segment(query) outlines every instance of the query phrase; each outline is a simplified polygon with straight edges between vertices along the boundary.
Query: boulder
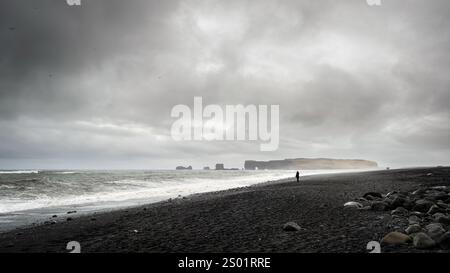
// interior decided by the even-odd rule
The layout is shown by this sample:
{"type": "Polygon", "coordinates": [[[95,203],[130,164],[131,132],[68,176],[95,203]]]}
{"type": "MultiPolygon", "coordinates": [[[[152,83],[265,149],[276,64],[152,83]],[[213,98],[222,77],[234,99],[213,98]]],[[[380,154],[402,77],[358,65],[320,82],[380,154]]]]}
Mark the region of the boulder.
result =
{"type": "Polygon", "coordinates": [[[415,204],[415,202],[409,199],[406,199],[404,203],[403,202],[403,207],[409,210],[413,209],[413,208],[415,204]]]}
{"type": "Polygon", "coordinates": [[[369,192],[365,194],[364,193],[363,197],[368,200],[373,200],[379,198],[379,199],[383,198],[382,194],[377,192],[369,192]]]}
{"type": "Polygon", "coordinates": [[[418,224],[414,224],[412,225],[411,225],[406,229],[406,233],[410,235],[411,234],[422,232],[422,229],[420,225],[418,224]]]}
{"type": "Polygon", "coordinates": [[[398,232],[392,232],[384,236],[384,237],[381,241],[382,244],[387,245],[397,245],[406,244],[412,240],[413,239],[409,236],[405,234],[398,232]]]}
{"type": "Polygon", "coordinates": [[[389,206],[386,202],[380,201],[373,201],[371,204],[371,210],[378,211],[384,211],[388,209],[389,207],[389,206]]]}
{"type": "Polygon", "coordinates": [[[425,229],[427,233],[434,241],[438,241],[445,232],[445,229],[443,229],[442,225],[437,223],[433,223],[428,225],[427,225],[425,229]]]}
{"type": "Polygon", "coordinates": [[[409,211],[406,209],[402,207],[399,207],[395,209],[396,210],[391,211],[391,215],[393,215],[404,216],[409,215],[409,211]]]}
{"type": "Polygon", "coordinates": [[[439,243],[440,247],[446,250],[449,250],[450,248],[450,232],[447,232],[440,238],[439,243]]]}
{"type": "Polygon", "coordinates": [[[433,215],[434,220],[437,222],[447,226],[448,225],[450,225],[450,217],[442,213],[437,213],[433,215]]]}
{"type": "Polygon", "coordinates": [[[440,207],[436,205],[432,205],[428,211],[427,214],[432,215],[436,214],[434,213],[445,212],[445,209],[443,209],[440,207]]]}
{"type": "Polygon", "coordinates": [[[447,193],[439,191],[432,191],[425,194],[425,198],[433,201],[442,200],[446,200],[448,197],[447,193]]]}
{"type": "Polygon", "coordinates": [[[444,201],[440,200],[436,203],[436,205],[445,210],[450,208],[450,205],[446,204],[444,201]]]}
{"type": "Polygon", "coordinates": [[[413,240],[413,244],[416,248],[421,249],[428,249],[434,247],[436,244],[436,242],[426,234],[422,232],[415,234],[413,240]]]}
{"type": "Polygon", "coordinates": [[[421,221],[421,220],[418,216],[414,215],[413,215],[409,217],[408,220],[409,224],[411,225],[415,224],[419,224],[421,221]]]}
{"type": "Polygon", "coordinates": [[[344,204],[344,207],[347,208],[363,208],[363,205],[362,204],[358,202],[355,202],[351,201],[353,202],[348,202],[344,204]]]}
{"type": "Polygon", "coordinates": [[[390,203],[390,206],[395,209],[395,208],[403,206],[406,201],[406,199],[400,196],[395,197],[390,203]]]}
{"type": "Polygon", "coordinates": [[[424,212],[424,213],[428,212],[428,211],[434,204],[433,202],[428,200],[423,199],[419,199],[421,200],[416,201],[415,205],[413,209],[415,211],[424,212]]]}
{"type": "Polygon", "coordinates": [[[413,215],[419,217],[423,217],[424,214],[421,212],[414,211],[410,212],[411,217],[413,215]]]}
{"type": "Polygon", "coordinates": [[[370,201],[362,197],[360,197],[356,199],[356,202],[367,202],[370,201]]]}
{"type": "Polygon", "coordinates": [[[447,204],[450,205],[450,195],[447,199],[443,200],[442,201],[447,204]]]}
{"type": "Polygon", "coordinates": [[[418,196],[422,196],[424,193],[425,195],[426,189],[422,189],[424,188],[420,189],[419,189],[413,192],[412,195],[418,196]]]}
{"type": "Polygon", "coordinates": [[[301,231],[302,229],[297,223],[293,222],[289,222],[283,225],[283,230],[286,231],[301,231]]]}

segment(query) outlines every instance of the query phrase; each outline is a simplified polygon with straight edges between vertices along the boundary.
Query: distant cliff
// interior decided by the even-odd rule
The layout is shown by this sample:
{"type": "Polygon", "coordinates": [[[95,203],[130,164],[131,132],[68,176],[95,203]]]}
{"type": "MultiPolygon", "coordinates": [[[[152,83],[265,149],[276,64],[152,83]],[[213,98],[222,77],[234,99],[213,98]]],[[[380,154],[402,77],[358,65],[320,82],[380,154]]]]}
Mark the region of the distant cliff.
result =
{"type": "Polygon", "coordinates": [[[323,158],[315,159],[301,158],[296,159],[291,159],[268,161],[252,161],[250,160],[245,162],[245,170],[253,170],[257,169],[262,170],[266,169],[273,170],[277,169],[294,170],[310,170],[333,169],[361,169],[374,168],[379,167],[377,163],[373,161],[364,160],[356,159],[333,159],[323,158]]]}
{"type": "Polygon", "coordinates": [[[178,166],[177,168],[176,166],[176,170],[193,170],[192,166],[186,167],[182,166],[178,166]]]}

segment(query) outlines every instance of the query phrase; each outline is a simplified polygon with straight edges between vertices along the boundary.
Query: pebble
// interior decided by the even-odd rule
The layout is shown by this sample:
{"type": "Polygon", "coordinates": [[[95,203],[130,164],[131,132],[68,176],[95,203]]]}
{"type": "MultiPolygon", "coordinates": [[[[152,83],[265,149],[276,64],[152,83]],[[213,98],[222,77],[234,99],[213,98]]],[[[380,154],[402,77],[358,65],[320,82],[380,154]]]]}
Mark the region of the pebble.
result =
{"type": "Polygon", "coordinates": [[[440,238],[439,243],[440,247],[446,250],[449,250],[450,248],[450,232],[447,232],[440,238]]]}
{"type": "Polygon", "coordinates": [[[413,244],[416,248],[421,249],[426,249],[434,247],[436,245],[435,241],[426,234],[422,232],[420,233],[415,234],[413,241],[413,244]]]}
{"type": "Polygon", "coordinates": [[[388,234],[381,240],[382,245],[383,244],[388,245],[398,245],[405,244],[411,241],[412,240],[411,237],[405,234],[398,232],[392,232],[388,234]]]}
{"type": "Polygon", "coordinates": [[[418,224],[412,224],[414,225],[410,225],[406,230],[407,235],[408,234],[412,234],[422,232],[422,229],[420,225],[418,224]]]}
{"type": "Polygon", "coordinates": [[[408,215],[409,213],[410,212],[406,209],[402,207],[397,207],[395,210],[391,211],[391,215],[408,215]]]}
{"type": "Polygon", "coordinates": [[[293,222],[289,222],[283,225],[283,230],[286,231],[301,231],[302,229],[297,223],[293,222]]]}
{"type": "Polygon", "coordinates": [[[434,213],[445,212],[445,209],[443,209],[436,205],[432,205],[434,206],[431,206],[427,213],[427,214],[432,215],[436,214],[434,213]]]}
{"type": "Polygon", "coordinates": [[[450,217],[441,213],[436,213],[438,214],[433,215],[434,220],[438,222],[439,223],[446,225],[450,225],[450,217]]]}
{"type": "Polygon", "coordinates": [[[408,220],[408,221],[410,225],[414,224],[418,224],[422,221],[421,220],[418,216],[414,215],[413,215],[409,217],[408,220]]]}
{"type": "Polygon", "coordinates": [[[388,204],[382,201],[375,201],[371,203],[371,209],[375,211],[383,211],[387,210],[388,206],[388,204]]]}
{"type": "Polygon", "coordinates": [[[422,212],[426,213],[434,204],[433,202],[428,200],[422,199],[421,199],[417,201],[416,202],[413,210],[416,211],[422,212]]]}
{"type": "Polygon", "coordinates": [[[442,225],[437,223],[433,223],[428,225],[427,225],[425,229],[426,229],[428,235],[435,241],[439,241],[439,240],[445,233],[445,229],[443,229],[442,225]]]}
{"type": "Polygon", "coordinates": [[[347,208],[361,208],[364,206],[361,203],[357,202],[348,202],[344,204],[344,207],[347,208]]]}

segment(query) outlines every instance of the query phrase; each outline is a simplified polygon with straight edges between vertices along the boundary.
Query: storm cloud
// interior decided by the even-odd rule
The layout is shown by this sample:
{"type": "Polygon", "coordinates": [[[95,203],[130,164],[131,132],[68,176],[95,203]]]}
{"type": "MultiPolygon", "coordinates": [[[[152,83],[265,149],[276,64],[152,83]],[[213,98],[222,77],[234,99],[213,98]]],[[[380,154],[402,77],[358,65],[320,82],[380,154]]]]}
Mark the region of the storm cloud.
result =
{"type": "Polygon", "coordinates": [[[65,0],[0,0],[0,169],[31,168],[170,168],[179,165],[192,165],[199,168],[221,162],[231,167],[242,167],[245,159],[277,159],[295,157],[318,157],[361,158],[375,160],[384,166],[449,165],[450,161],[450,76],[450,2],[444,1],[382,1],[382,6],[370,6],[363,0],[336,1],[328,0],[302,1],[295,0],[277,1],[214,1],[82,0],[82,6],[68,6],[65,0]],[[260,152],[258,142],[174,142],[170,136],[172,107],[178,104],[192,105],[194,96],[202,96],[205,104],[249,104],[280,105],[280,148],[274,152],[260,152]]]}

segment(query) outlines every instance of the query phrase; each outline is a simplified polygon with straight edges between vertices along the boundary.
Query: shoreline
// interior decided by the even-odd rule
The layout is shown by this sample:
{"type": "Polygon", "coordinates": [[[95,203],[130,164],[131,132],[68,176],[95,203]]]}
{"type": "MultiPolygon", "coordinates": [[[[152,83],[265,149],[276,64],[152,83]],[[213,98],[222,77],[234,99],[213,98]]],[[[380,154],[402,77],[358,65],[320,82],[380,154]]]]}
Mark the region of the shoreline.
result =
{"type": "MultiPolygon", "coordinates": [[[[143,207],[144,206],[162,203],[172,200],[184,199],[199,195],[206,194],[220,193],[232,190],[244,189],[250,187],[275,183],[282,183],[290,180],[291,178],[278,179],[258,182],[257,183],[245,186],[233,187],[225,189],[220,189],[204,192],[193,193],[181,196],[181,195],[162,198],[156,201],[150,201],[144,198],[121,201],[112,201],[100,203],[92,203],[55,206],[38,208],[4,213],[0,213],[0,222],[3,221],[4,226],[0,226],[0,234],[13,231],[17,229],[23,229],[61,222],[61,219],[70,218],[88,217],[95,214],[109,213],[117,211],[143,207]],[[70,215],[66,215],[73,210],[77,212],[70,215]],[[58,217],[53,217],[55,215],[58,217]]],[[[342,173],[359,173],[364,172],[379,171],[379,169],[350,169],[348,170],[307,170],[307,172],[314,172],[301,177],[307,177],[321,175],[334,175],[342,173]],[[324,173],[315,173],[317,172],[326,172],[324,173]]],[[[77,170],[73,170],[70,172],[77,172],[77,170]]],[[[284,172],[289,170],[280,170],[284,172]]]]}
{"type": "MultiPolygon", "coordinates": [[[[0,252],[65,252],[66,243],[70,241],[80,241],[84,252],[281,252],[365,252],[367,242],[379,239],[388,230],[383,217],[390,213],[369,211],[364,213],[344,209],[343,204],[371,191],[384,192],[395,190],[406,191],[424,183],[450,185],[449,177],[450,168],[419,168],[367,171],[351,173],[323,174],[302,177],[301,183],[291,182],[292,178],[260,183],[250,186],[219,191],[193,194],[186,197],[122,209],[77,216],[69,215],[72,220],[63,219],[57,223],[23,227],[0,234],[0,252]],[[296,220],[306,230],[297,234],[284,232],[281,228],[284,223],[296,220]],[[425,175],[430,172],[442,174],[429,177],[425,175]]],[[[403,248],[399,252],[416,252],[412,249],[403,248]]]]}

